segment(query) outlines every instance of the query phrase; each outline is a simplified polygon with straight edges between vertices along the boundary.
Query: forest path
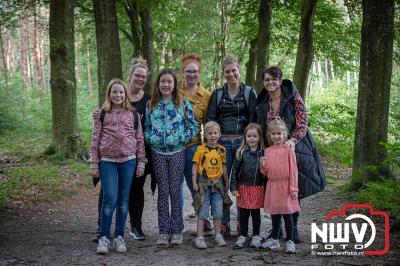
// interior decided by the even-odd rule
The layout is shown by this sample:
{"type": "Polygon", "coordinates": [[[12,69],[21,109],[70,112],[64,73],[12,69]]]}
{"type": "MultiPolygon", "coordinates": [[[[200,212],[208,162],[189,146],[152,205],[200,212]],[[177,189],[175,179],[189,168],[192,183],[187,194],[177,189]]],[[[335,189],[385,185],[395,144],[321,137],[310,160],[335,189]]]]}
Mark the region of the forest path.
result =
{"type": "MultiPolygon", "coordinates": [[[[263,265],[267,264],[286,265],[400,265],[399,252],[399,233],[391,234],[391,251],[386,255],[381,257],[349,256],[319,256],[311,255],[310,244],[310,222],[322,223],[326,214],[333,209],[339,209],[348,199],[343,196],[338,196],[337,180],[342,180],[350,175],[349,169],[331,166],[325,166],[327,176],[334,176],[335,183],[331,182],[324,191],[302,201],[302,207],[299,225],[303,243],[297,245],[297,254],[286,254],[282,251],[276,252],[261,250],[257,251],[248,247],[240,250],[232,248],[236,239],[235,236],[226,237],[227,247],[222,248],[214,247],[211,236],[206,239],[209,248],[201,251],[195,248],[193,243],[194,237],[189,233],[196,228],[196,220],[189,215],[193,212],[190,205],[189,190],[185,190],[184,225],[184,242],[183,246],[158,247],[155,243],[158,236],[156,195],[151,195],[149,177],[145,185],[145,208],[143,218],[143,229],[146,235],[146,241],[134,241],[128,234],[130,227],[128,222],[126,229],[126,239],[128,252],[124,254],[119,254],[112,252],[106,255],[99,255],[95,254],[96,244],[91,241],[97,226],[97,207],[98,187],[94,189],[80,188],[72,195],[59,202],[48,204],[24,204],[3,209],[0,214],[0,265],[64,265],[68,264],[89,265],[99,264],[104,265],[263,265]]],[[[271,223],[267,215],[262,215],[261,234],[264,238],[271,227],[271,223]]],[[[232,208],[232,221],[235,220],[236,208],[232,208]]],[[[232,222],[232,229],[236,227],[236,222],[232,222]]],[[[281,241],[283,247],[285,242],[281,241]]]]}

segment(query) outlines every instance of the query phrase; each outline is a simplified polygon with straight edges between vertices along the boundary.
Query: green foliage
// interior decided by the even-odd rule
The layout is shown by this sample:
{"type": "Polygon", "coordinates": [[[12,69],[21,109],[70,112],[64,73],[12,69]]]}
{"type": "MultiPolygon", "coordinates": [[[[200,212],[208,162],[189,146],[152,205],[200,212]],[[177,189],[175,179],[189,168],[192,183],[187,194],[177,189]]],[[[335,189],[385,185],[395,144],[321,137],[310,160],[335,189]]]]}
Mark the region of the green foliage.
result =
{"type": "Polygon", "coordinates": [[[377,210],[386,210],[389,214],[391,222],[398,226],[400,225],[400,181],[396,179],[387,179],[380,182],[373,182],[366,184],[365,188],[361,189],[356,197],[360,203],[369,203],[377,210]]]}

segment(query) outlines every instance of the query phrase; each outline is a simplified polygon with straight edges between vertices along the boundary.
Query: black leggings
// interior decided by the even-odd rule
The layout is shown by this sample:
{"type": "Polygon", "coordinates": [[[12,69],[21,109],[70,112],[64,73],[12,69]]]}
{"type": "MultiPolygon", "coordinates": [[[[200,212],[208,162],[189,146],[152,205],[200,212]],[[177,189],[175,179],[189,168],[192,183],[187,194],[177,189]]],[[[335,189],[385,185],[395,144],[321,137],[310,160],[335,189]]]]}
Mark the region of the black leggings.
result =
{"type": "Polygon", "coordinates": [[[240,212],[240,218],[239,216],[240,222],[240,234],[243,236],[247,237],[248,233],[248,228],[249,220],[250,214],[252,218],[253,232],[253,236],[261,234],[260,233],[260,226],[261,222],[260,209],[250,209],[238,208],[240,212]]]}
{"type": "Polygon", "coordinates": [[[273,228],[271,236],[274,239],[278,239],[279,230],[280,230],[281,221],[281,217],[283,216],[285,223],[285,227],[287,240],[292,240],[293,242],[293,234],[294,228],[293,215],[291,214],[274,214],[276,215],[271,215],[272,221],[272,226],[273,228]]]}
{"type": "Polygon", "coordinates": [[[141,227],[142,223],[142,217],[144,206],[144,186],[146,178],[146,176],[141,176],[143,177],[134,177],[132,182],[131,187],[129,198],[129,212],[131,227],[141,227]]]}

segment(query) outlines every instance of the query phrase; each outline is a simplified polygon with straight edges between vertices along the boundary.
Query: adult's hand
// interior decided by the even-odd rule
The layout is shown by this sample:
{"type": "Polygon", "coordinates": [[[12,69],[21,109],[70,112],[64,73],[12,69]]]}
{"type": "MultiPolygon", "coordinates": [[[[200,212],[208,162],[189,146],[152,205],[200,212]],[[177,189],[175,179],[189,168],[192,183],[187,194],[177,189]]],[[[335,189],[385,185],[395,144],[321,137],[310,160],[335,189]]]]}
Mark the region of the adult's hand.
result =
{"type": "Polygon", "coordinates": [[[99,169],[97,168],[91,168],[91,176],[94,178],[99,178],[99,169]]]}
{"type": "Polygon", "coordinates": [[[290,139],[289,139],[285,141],[285,145],[289,148],[295,149],[296,142],[298,142],[294,139],[292,138],[290,139]]]}

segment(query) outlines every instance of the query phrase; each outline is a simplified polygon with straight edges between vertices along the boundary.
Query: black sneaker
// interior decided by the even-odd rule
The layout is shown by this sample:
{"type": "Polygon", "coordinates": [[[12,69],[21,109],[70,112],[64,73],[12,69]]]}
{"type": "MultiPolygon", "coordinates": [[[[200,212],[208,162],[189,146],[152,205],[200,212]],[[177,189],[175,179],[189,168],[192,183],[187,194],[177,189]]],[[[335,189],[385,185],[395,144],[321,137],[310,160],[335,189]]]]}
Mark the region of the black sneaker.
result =
{"type": "Polygon", "coordinates": [[[145,240],[145,236],[141,228],[139,227],[132,227],[132,231],[129,233],[134,239],[139,240],[145,240]]]}
{"type": "Polygon", "coordinates": [[[221,233],[223,236],[227,236],[230,235],[231,230],[229,224],[223,224],[222,222],[221,227],[221,233]]]}

